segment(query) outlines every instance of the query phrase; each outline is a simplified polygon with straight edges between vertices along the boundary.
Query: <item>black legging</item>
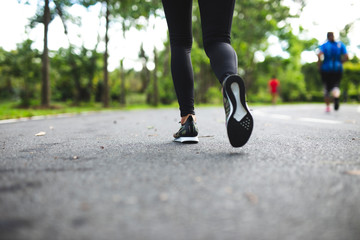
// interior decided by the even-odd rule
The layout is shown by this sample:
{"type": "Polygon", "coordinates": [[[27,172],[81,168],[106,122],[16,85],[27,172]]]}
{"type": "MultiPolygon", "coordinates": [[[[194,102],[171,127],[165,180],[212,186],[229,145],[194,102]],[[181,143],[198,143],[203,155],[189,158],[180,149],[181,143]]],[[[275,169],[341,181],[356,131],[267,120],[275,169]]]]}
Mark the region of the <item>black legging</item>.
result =
{"type": "MultiPolygon", "coordinates": [[[[171,66],[172,76],[176,93],[180,107],[180,112],[181,116],[185,116],[189,114],[195,114],[194,109],[194,86],[193,71],[191,61],[192,35],[192,0],[162,0],[168,26],[170,36],[171,54],[171,66]]],[[[227,75],[237,73],[237,57],[236,53],[230,44],[230,36],[235,0],[198,0],[200,9],[204,48],[206,53],[210,60],[211,66],[221,84],[227,75]]]]}

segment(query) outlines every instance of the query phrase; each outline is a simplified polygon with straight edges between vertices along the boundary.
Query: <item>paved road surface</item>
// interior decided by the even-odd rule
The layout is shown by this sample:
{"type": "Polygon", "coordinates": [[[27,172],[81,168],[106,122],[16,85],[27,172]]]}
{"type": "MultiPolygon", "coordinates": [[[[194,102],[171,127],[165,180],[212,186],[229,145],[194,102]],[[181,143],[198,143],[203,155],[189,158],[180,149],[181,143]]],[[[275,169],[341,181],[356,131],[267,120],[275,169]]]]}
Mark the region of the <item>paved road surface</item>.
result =
{"type": "Polygon", "coordinates": [[[178,129],[178,110],[172,109],[109,112],[10,123],[0,122],[0,239],[50,239],[55,240],[80,239],[173,240],[210,239],[325,240],[360,240],[360,105],[342,105],[339,112],[324,113],[324,106],[316,104],[253,108],[255,126],[252,138],[243,148],[236,149],[229,146],[224,125],[224,113],[222,108],[202,108],[197,111],[201,143],[186,145],[172,142],[171,134],[178,129]],[[42,131],[47,133],[42,136],[34,136],[42,131]]]}

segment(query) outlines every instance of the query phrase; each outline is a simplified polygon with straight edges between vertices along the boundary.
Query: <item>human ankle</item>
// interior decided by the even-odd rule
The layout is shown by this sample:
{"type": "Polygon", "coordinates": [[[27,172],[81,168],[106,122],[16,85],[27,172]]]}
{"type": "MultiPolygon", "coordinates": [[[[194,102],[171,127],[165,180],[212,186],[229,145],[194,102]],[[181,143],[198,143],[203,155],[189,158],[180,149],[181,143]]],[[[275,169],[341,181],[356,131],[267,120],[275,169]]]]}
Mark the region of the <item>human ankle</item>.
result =
{"type": "Polygon", "coordinates": [[[196,118],[195,115],[191,114],[188,114],[188,115],[181,117],[181,124],[185,124],[185,123],[190,115],[191,117],[192,115],[192,117],[195,123],[196,122],[196,118]]]}

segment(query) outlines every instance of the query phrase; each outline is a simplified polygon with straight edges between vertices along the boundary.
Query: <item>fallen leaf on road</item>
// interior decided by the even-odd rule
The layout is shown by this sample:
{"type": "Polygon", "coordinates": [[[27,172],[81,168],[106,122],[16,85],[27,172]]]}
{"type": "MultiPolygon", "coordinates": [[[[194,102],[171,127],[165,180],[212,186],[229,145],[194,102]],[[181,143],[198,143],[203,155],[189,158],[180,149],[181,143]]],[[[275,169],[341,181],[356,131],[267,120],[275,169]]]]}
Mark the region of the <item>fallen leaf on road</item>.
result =
{"type": "Polygon", "coordinates": [[[360,175],[360,170],[353,170],[349,171],[347,171],[344,173],[351,175],[360,175]]]}
{"type": "Polygon", "coordinates": [[[195,179],[196,182],[201,183],[202,182],[202,178],[199,176],[198,175],[195,179]]]}
{"type": "Polygon", "coordinates": [[[167,201],[168,199],[168,194],[166,193],[162,193],[159,195],[159,199],[162,201],[167,201]]]}
{"type": "Polygon", "coordinates": [[[117,203],[121,201],[122,199],[120,195],[116,194],[117,195],[113,195],[112,199],[114,200],[112,201],[117,203]]]}
{"type": "Polygon", "coordinates": [[[199,136],[199,138],[210,138],[215,136],[213,135],[202,135],[204,136],[199,136]]]}
{"type": "Polygon", "coordinates": [[[347,120],[344,122],[349,123],[356,124],[356,120],[350,119],[352,120],[347,120]]]}
{"type": "Polygon", "coordinates": [[[37,136],[43,136],[47,133],[42,131],[36,134],[34,135],[37,136]]]}
{"type": "Polygon", "coordinates": [[[90,209],[90,205],[86,202],[82,202],[80,205],[80,209],[83,211],[88,211],[90,209]]]}
{"type": "Polygon", "coordinates": [[[232,194],[233,192],[233,191],[232,187],[227,187],[226,186],[225,191],[227,194],[232,194]]]}
{"type": "Polygon", "coordinates": [[[258,203],[258,197],[255,195],[251,193],[245,193],[245,196],[251,203],[256,204],[258,203]]]}

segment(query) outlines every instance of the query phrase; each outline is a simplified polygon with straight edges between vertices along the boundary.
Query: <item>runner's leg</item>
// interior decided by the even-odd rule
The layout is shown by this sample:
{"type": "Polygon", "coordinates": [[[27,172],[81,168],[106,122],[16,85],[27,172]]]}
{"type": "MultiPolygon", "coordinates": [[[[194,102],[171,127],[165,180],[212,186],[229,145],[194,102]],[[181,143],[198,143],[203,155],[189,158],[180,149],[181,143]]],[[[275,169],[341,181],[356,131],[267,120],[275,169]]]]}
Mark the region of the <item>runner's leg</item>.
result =
{"type": "Polygon", "coordinates": [[[237,73],[237,57],[236,53],[230,44],[231,40],[230,36],[235,0],[199,0],[199,5],[200,9],[203,34],[203,42],[206,53],[210,60],[211,66],[220,83],[222,83],[226,76],[237,73]]]}
{"type": "Polygon", "coordinates": [[[193,70],[191,60],[192,36],[192,0],[162,0],[169,31],[171,50],[171,69],[174,86],[180,108],[180,115],[183,117],[189,114],[195,114],[194,109],[194,89],[193,70]]]}

